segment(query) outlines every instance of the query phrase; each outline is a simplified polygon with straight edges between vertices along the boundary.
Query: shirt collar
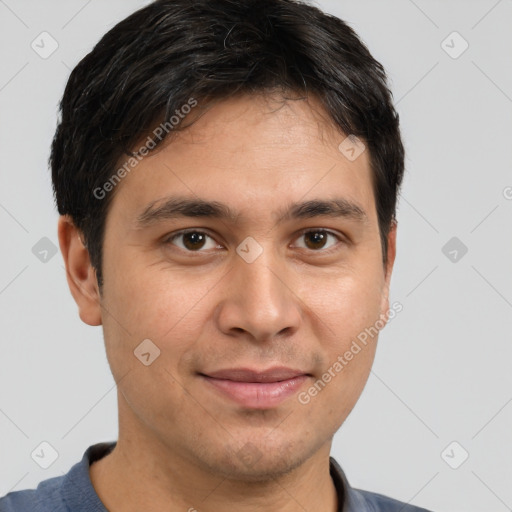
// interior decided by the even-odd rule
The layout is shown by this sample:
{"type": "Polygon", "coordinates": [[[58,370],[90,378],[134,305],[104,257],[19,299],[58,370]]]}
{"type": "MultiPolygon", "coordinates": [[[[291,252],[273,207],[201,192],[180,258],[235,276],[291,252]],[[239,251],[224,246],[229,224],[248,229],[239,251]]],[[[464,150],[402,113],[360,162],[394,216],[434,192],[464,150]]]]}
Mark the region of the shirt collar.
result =
{"type": "Polygon", "coordinates": [[[336,487],[338,498],[338,512],[374,512],[373,508],[369,508],[368,502],[361,493],[351,487],[342,468],[333,457],[330,457],[330,473],[336,487]]]}

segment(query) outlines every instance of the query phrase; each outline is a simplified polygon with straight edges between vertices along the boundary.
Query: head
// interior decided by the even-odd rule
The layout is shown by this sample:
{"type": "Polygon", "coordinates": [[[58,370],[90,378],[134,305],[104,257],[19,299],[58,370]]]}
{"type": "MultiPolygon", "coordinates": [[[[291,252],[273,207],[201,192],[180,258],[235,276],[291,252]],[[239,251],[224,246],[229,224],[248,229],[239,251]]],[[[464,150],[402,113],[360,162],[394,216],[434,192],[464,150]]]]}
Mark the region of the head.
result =
{"type": "Polygon", "coordinates": [[[255,479],[289,470],[326,445],[352,409],[364,388],[373,360],[377,335],[371,336],[358,352],[351,347],[362,331],[384,325],[389,309],[388,291],[395,254],[396,227],[395,208],[403,173],[404,154],[397,116],[383,69],[348,25],[308,4],[292,0],[159,0],[140,10],[113,27],[71,73],[61,104],[61,118],[54,138],[50,162],[60,219],[59,234],[70,287],[84,322],[103,326],[107,356],[119,389],[120,427],[199,466],[232,477],[255,479]],[[297,369],[307,376],[295,394],[278,404],[255,407],[234,401],[210,385],[206,376],[225,368],[266,369],[277,365],[297,369]],[[243,457],[248,443],[259,456],[249,465],[243,457]],[[150,353],[143,364],[139,352],[150,353]]]}

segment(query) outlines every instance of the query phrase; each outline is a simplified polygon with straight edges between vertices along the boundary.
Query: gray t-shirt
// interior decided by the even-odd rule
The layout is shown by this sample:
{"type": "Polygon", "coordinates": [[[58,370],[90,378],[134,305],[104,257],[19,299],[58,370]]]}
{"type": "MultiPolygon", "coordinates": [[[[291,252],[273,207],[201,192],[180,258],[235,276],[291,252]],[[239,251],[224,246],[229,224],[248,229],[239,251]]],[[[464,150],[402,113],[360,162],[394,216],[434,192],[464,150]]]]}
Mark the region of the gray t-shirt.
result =
{"type": "MultiPolygon", "coordinates": [[[[96,493],[90,479],[89,468],[91,463],[107,455],[115,446],[116,442],[100,443],[90,446],[84,453],[82,460],[71,467],[67,474],[45,480],[39,483],[36,489],[23,490],[10,492],[0,500],[0,512],[108,512],[96,493]]],[[[343,471],[334,458],[330,457],[330,471],[337,490],[340,506],[338,512],[429,512],[428,510],[409,505],[382,495],[351,488],[343,471]]]]}

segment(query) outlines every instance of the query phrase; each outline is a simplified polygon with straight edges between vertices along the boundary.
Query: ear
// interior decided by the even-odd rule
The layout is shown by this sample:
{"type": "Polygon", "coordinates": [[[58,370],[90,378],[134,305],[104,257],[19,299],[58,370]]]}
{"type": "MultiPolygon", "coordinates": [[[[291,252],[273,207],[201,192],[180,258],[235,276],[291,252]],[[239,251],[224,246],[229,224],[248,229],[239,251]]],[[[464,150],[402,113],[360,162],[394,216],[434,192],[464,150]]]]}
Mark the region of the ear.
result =
{"type": "Polygon", "coordinates": [[[82,241],[82,233],[78,230],[69,216],[65,215],[60,217],[58,223],[58,235],[60,248],[62,253],[65,265],[68,285],[74,299],[78,306],[80,319],[85,323],[92,326],[102,325],[101,316],[100,296],[96,273],[91,264],[88,250],[82,241]]]}
{"type": "Polygon", "coordinates": [[[389,307],[389,294],[391,277],[395,260],[396,254],[397,221],[393,219],[387,238],[387,262],[384,270],[385,274],[385,279],[382,293],[381,312],[381,317],[385,318],[387,323],[389,307]]]}

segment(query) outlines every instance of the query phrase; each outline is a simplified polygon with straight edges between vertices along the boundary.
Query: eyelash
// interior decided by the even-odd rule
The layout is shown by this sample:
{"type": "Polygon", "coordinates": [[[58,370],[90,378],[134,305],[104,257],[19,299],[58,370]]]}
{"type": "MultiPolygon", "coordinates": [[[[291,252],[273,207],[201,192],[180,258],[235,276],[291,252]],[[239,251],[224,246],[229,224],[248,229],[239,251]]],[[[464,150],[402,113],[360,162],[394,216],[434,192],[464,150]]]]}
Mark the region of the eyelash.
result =
{"type": "MultiPolygon", "coordinates": [[[[196,233],[205,235],[215,241],[215,238],[207,232],[199,229],[190,228],[192,229],[183,230],[175,233],[165,239],[163,244],[175,245],[171,243],[178,237],[191,233],[196,233]]],[[[325,233],[334,237],[342,244],[346,243],[341,236],[334,232],[323,228],[306,228],[299,232],[296,238],[299,238],[308,233],[325,233]]],[[[315,250],[301,247],[300,249],[307,250],[314,253],[328,254],[339,249],[338,244],[335,245],[326,249],[321,249],[315,250]]],[[[186,252],[189,254],[198,254],[208,252],[204,250],[193,251],[176,246],[178,250],[186,252]]]]}

